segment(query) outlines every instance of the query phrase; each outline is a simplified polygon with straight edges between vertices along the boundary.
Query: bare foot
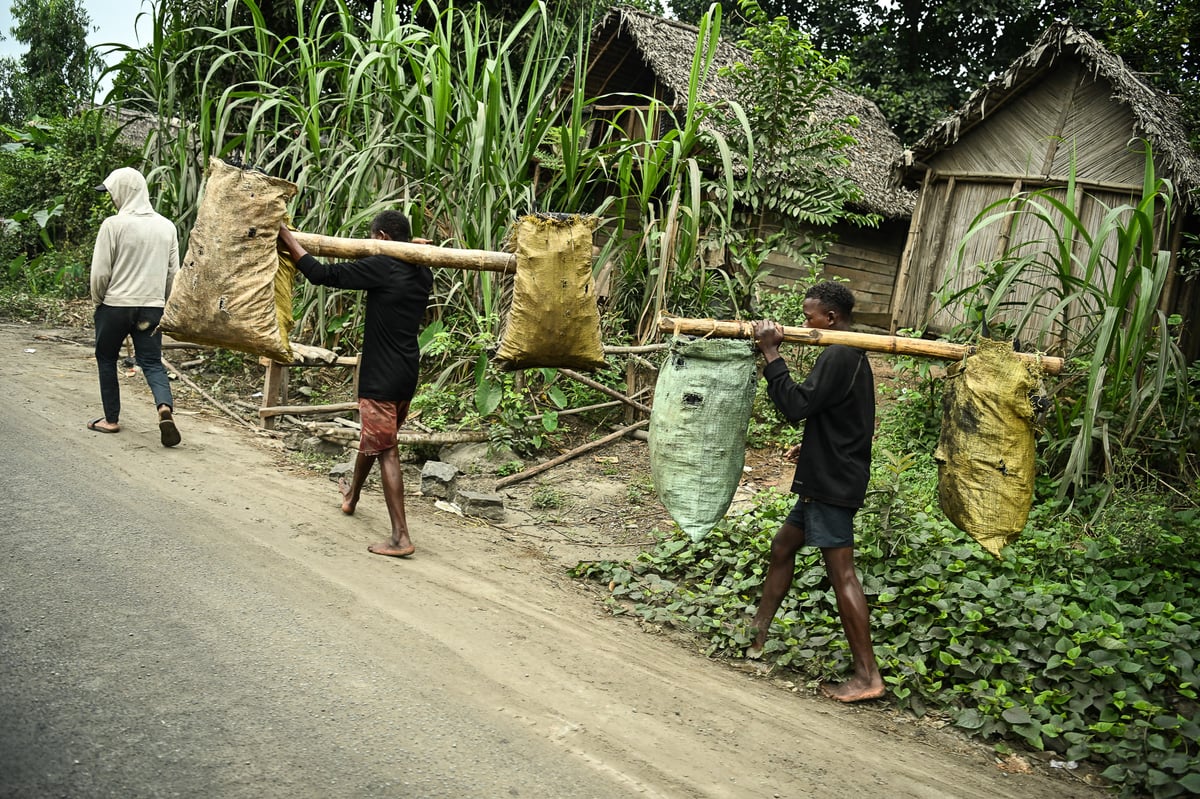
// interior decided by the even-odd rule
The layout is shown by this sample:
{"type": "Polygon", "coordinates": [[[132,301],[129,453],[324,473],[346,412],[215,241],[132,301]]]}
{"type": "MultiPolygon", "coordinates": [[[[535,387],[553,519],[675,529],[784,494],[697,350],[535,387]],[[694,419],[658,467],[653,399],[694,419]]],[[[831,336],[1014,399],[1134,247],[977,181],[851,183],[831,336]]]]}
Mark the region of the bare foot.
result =
{"type": "Polygon", "coordinates": [[[750,631],[754,636],[753,642],[746,650],[744,656],[746,659],[757,660],[762,659],[763,651],[766,642],[767,634],[761,624],[755,623],[751,626],[750,631]]]}
{"type": "Polygon", "coordinates": [[[368,545],[368,551],[374,554],[391,557],[401,558],[410,556],[415,552],[415,548],[412,544],[402,545],[395,544],[389,541],[368,545]]]}
{"type": "Polygon", "coordinates": [[[352,497],[350,484],[346,482],[345,478],[338,477],[338,487],[342,497],[342,504],[341,509],[344,514],[352,516],[355,511],[357,502],[357,498],[352,497]]]}
{"type": "Polygon", "coordinates": [[[843,703],[851,703],[881,698],[885,694],[885,689],[881,681],[873,681],[861,680],[857,677],[841,684],[825,683],[821,684],[821,692],[827,697],[843,703]]]}

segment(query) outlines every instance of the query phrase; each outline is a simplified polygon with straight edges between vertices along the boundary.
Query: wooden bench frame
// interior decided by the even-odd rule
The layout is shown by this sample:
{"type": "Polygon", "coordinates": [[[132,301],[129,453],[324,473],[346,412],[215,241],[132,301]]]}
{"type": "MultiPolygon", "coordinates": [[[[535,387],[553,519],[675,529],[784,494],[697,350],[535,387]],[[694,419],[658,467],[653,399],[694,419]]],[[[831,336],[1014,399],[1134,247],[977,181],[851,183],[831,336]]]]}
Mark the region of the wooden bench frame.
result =
{"type": "Polygon", "coordinates": [[[301,415],[351,411],[357,413],[358,406],[357,401],[322,405],[289,405],[288,371],[291,368],[341,367],[354,369],[352,391],[357,396],[359,373],[359,358],[355,356],[340,356],[330,362],[303,362],[281,363],[265,358],[260,358],[260,363],[266,367],[262,400],[259,415],[262,427],[266,429],[274,429],[276,417],[286,414],[301,415]]]}

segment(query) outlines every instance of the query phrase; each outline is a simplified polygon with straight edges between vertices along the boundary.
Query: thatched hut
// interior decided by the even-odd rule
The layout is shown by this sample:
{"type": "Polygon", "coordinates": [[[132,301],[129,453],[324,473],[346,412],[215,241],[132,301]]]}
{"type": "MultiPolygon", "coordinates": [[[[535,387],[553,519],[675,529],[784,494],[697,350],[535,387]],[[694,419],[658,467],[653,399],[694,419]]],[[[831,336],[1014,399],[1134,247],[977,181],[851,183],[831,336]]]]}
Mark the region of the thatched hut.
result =
{"type": "MultiPolygon", "coordinates": [[[[974,93],[957,113],[937,124],[894,165],[896,178],[920,190],[896,285],[891,314],[891,329],[914,328],[942,334],[961,321],[955,307],[939,308],[932,296],[947,287],[952,292],[975,283],[981,275],[978,265],[998,260],[1012,244],[1046,238],[1047,227],[1025,216],[1007,225],[995,224],[969,239],[960,263],[955,254],[976,215],[992,203],[1042,188],[1061,201],[1073,163],[1077,195],[1074,211],[1093,232],[1108,209],[1141,200],[1146,155],[1138,140],[1150,142],[1157,174],[1174,182],[1180,211],[1170,226],[1160,225],[1157,244],[1177,254],[1184,231],[1196,231],[1195,199],[1200,198],[1200,160],[1190,148],[1173,99],[1156,92],[1089,34],[1060,21],[1051,25],[1033,46],[1004,73],[974,93]]],[[[1185,313],[1195,331],[1200,309],[1196,283],[1174,278],[1168,283],[1163,310],[1185,313]]],[[[1027,285],[1018,290],[1017,299],[1030,299],[1037,287],[1027,285]]],[[[1187,347],[1195,357],[1200,340],[1193,334],[1187,347]]]]}
{"type": "MultiPolygon", "coordinates": [[[[876,106],[868,100],[836,88],[822,102],[820,111],[828,120],[855,114],[862,123],[851,132],[857,142],[846,153],[850,162],[843,173],[861,189],[862,197],[853,210],[880,215],[884,220],[877,229],[843,224],[831,231],[838,237],[824,264],[826,275],[845,277],[858,297],[857,318],[867,325],[887,325],[893,284],[916,194],[891,184],[890,165],[901,153],[901,144],[876,106]]],[[[644,105],[648,96],[676,109],[686,105],[691,67],[699,36],[697,27],[627,8],[610,9],[594,29],[585,87],[587,97],[607,97],[606,105],[591,107],[592,114],[609,114],[630,133],[639,133],[640,116],[627,110],[644,105]]],[[[720,67],[748,61],[750,57],[730,42],[720,42],[706,83],[698,88],[701,99],[710,102],[737,96],[732,84],[717,73],[720,67]]],[[[766,282],[771,287],[793,282],[802,276],[796,264],[778,253],[769,260],[771,275],[766,282]]]]}

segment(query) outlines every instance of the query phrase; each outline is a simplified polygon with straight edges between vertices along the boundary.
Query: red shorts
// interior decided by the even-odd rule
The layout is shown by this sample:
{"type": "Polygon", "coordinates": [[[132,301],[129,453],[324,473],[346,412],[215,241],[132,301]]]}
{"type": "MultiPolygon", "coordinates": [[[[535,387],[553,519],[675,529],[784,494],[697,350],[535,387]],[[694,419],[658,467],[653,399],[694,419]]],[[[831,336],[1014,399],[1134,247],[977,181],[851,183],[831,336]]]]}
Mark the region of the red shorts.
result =
{"type": "Polygon", "coordinates": [[[359,453],[365,455],[377,455],[396,446],[397,432],[405,420],[409,409],[409,401],[399,402],[359,398],[358,403],[361,427],[359,453]]]}

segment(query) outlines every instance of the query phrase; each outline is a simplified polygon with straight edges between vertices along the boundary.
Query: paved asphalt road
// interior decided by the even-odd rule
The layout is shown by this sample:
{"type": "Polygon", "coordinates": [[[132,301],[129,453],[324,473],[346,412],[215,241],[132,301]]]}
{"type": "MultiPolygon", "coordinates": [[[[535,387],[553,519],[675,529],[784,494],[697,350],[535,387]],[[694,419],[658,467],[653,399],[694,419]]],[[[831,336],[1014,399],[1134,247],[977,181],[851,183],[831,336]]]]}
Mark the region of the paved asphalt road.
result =
{"type": "Polygon", "coordinates": [[[629,792],[544,739],[453,696],[436,657],[403,657],[404,626],[350,610],[345,594],[300,569],[269,568],[274,561],[234,534],[229,536],[221,507],[182,503],[157,493],[154,481],[136,477],[137,464],[114,468],[120,454],[104,457],[46,430],[35,400],[8,397],[0,421],[0,528],[4,545],[0,557],[0,797],[377,797],[620,796],[629,792]]]}

